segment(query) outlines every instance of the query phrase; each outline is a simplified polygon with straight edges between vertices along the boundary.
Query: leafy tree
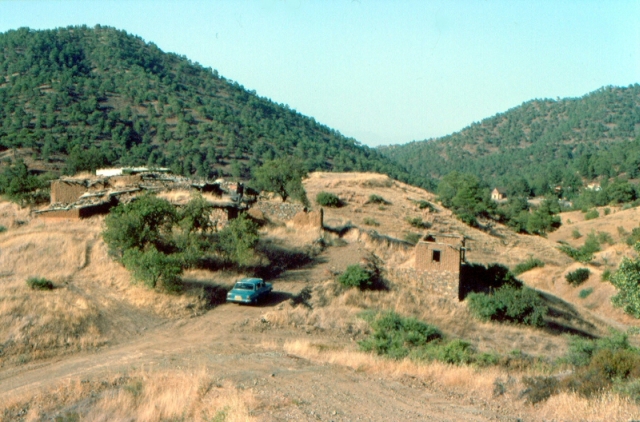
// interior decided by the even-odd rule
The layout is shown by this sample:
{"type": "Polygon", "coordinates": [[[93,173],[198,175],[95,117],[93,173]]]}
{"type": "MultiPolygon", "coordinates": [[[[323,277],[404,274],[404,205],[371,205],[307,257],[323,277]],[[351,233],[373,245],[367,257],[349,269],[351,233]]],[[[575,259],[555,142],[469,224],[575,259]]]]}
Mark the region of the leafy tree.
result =
{"type": "Polygon", "coordinates": [[[258,232],[258,226],[254,221],[242,214],[239,217],[233,220],[222,230],[218,234],[218,247],[227,258],[239,265],[247,265],[251,263],[255,255],[254,250],[259,239],[258,232]]]}
{"type": "Polygon", "coordinates": [[[150,288],[155,288],[161,285],[166,291],[177,291],[180,287],[180,276],[182,269],[176,258],[158,251],[154,246],[149,246],[146,250],[142,251],[137,248],[131,248],[124,251],[122,261],[124,265],[132,274],[135,279],[150,288]]]}
{"type": "Polygon", "coordinates": [[[302,180],[307,174],[301,163],[290,159],[282,158],[265,162],[261,167],[256,169],[253,175],[256,187],[259,189],[276,193],[282,198],[283,202],[290,197],[308,205],[308,200],[304,188],[302,184],[302,180]]]}
{"type": "MultiPolygon", "coordinates": [[[[640,258],[630,258],[624,257],[618,268],[610,278],[610,282],[618,289],[618,293],[612,297],[612,302],[614,306],[622,308],[627,313],[637,318],[640,318],[640,258]]],[[[635,252],[640,253],[640,241],[634,245],[635,252]]]]}
{"type": "Polygon", "coordinates": [[[177,218],[176,209],[167,201],[152,195],[145,195],[128,204],[121,204],[114,208],[105,219],[105,229],[103,233],[103,238],[109,247],[110,251],[121,259],[127,249],[134,249],[144,250],[147,245],[151,245],[160,250],[165,249],[170,242],[171,229],[177,218]]]}

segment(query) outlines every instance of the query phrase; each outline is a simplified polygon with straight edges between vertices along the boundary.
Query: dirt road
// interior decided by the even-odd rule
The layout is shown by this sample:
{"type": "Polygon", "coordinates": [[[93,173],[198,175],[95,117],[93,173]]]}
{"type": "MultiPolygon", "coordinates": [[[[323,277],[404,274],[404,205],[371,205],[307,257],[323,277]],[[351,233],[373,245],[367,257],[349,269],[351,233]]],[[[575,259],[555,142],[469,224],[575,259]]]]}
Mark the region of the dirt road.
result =
{"type": "Polygon", "coordinates": [[[194,369],[205,368],[222,380],[230,381],[240,389],[250,389],[261,404],[252,412],[261,420],[335,420],[402,421],[427,419],[439,421],[452,420],[480,421],[487,420],[511,420],[479,405],[463,404],[469,400],[435,392],[411,379],[380,377],[338,366],[315,363],[266,346],[293,339],[300,335],[323,341],[320,336],[285,330],[271,329],[262,331],[249,321],[259,321],[261,316],[273,303],[260,308],[225,304],[200,317],[165,324],[128,342],[103,349],[95,353],[78,355],[6,369],[0,372],[0,401],[14,394],[51,386],[65,379],[88,379],[134,369],[194,369]]]}

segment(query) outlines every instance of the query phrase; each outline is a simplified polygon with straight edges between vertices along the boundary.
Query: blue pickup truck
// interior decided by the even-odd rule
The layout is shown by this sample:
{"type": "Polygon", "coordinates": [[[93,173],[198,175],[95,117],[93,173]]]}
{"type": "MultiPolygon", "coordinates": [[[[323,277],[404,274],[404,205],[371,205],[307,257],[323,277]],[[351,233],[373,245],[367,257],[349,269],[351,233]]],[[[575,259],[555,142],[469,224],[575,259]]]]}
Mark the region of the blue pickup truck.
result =
{"type": "Polygon", "coordinates": [[[228,292],[227,297],[227,302],[243,303],[248,304],[254,304],[268,295],[272,290],[272,284],[264,282],[261,278],[243,278],[236,283],[231,291],[228,292]]]}

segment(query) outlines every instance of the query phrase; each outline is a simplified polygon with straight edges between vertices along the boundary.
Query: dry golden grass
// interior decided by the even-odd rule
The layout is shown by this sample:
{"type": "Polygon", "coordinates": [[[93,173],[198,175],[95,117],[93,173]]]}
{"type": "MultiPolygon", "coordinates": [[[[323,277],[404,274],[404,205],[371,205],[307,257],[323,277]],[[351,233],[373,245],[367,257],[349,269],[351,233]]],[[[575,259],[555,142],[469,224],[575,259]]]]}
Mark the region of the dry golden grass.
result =
{"type": "Polygon", "coordinates": [[[536,407],[536,413],[540,420],[581,421],[587,420],[594,422],[627,421],[640,419],[640,410],[637,405],[631,402],[630,400],[611,393],[606,393],[599,396],[588,399],[583,398],[575,394],[565,393],[561,393],[550,398],[536,407]]]}
{"type": "Polygon", "coordinates": [[[102,219],[98,217],[86,220],[50,220],[31,218],[14,204],[0,202],[0,221],[7,223],[8,230],[0,235],[0,335],[2,351],[0,362],[24,363],[31,360],[81,350],[93,349],[129,332],[136,332],[141,324],[152,324],[166,318],[186,317],[203,312],[208,303],[196,293],[177,296],[163,295],[132,283],[129,273],[108,255],[107,247],[101,239],[102,219]],[[44,277],[52,281],[55,287],[52,291],[35,291],[28,288],[26,281],[29,277],[44,277]],[[12,220],[25,222],[13,225],[12,220]]]}
{"type": "Polygon", "coordinates": [[[56,417],[87,421],[119,421],[130,420],[149,422],[172,420],[209,421],[217,417],[221,420],[238,422],[255,420],[250,414],[250,410],[256,407],[256,400],[249,392],[236,390],[232,385],[217,383],[213,375],[204,370],[197,371],[155,371],[151,372],[139,371],[123,374],[116,374],[102,379],[65,381],[45,391],[29,392],[0,404],[0,420],[5,421],[15,420],[19,415],[26,421],[48,420],[56,417]]]}
{"type": "Polygon", "coordinates": [[[283,348],[287,353],[315,361],[344,366],[360,371],[401,378],[407,376],[418,379],[431,386],[464,397],[509,407],[513,415],[526,415],[530,420],[586,421],[620,421],[637,419],[640,415],[640,408],[628,399],[608,392],[587,400],[575,394],[564,393],[553,396],[546,401],[534,406],[525,404],[519,394],[525,387],[519,380],[524,376],[540,375],[533,369],[526,372],[515,372],[496,367],[478,369],[467,366],[458,366],[435,362],[418,364],[408,359],[397,361],[384,358],[370,354],[343,349],[339,350],[306,340],[297,340],[284,343],[283,348]],[[497,385],[501,385],[506,389],[497,396],[495,392],[497,385]]]}

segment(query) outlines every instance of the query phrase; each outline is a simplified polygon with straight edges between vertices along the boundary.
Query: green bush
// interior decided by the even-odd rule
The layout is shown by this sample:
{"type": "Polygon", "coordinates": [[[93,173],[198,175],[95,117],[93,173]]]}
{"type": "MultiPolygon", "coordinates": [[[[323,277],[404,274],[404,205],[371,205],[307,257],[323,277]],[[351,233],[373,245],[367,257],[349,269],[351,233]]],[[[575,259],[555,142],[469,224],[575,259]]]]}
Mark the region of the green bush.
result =
{"type": "Polygon", "coordinates": [[[579,297],[583,299],[584,299],[590,295],[593,291],[593,288],[588,288],[586,289],[582,289],[579,293],[579,297]]]}
{"type": "MultiPolygon", "coordinates": [[[[626,313],[640,319],[640,259],[636,258],[632,259],[624,257],[618,268],[610,278],[610,282],[617,288],[618,292],[611,299],[614,306],[622,308],[626,313]]],[[[634,248],[640,254],[640,243],[636,243],[634,248]]]]}
{"type": "Polygon", "coordinates": [[[339,276],[338,280],[343,286],[348,287],[356,287],[362,290],[368,289],[373,287],[374,283],[374,275],[361,266],[359,265],[351,265],[339,276]]]}
{"type": "Polygon", "coordinates": [[[610,233],[606,232],[598,232],[597,235],[597,239],[600,245],[607,243],[607,244],[612,245],[615,243],[610,233]]]}
{"type": "Polygon", "coordinates": [[[5,226],[1,225],[0,226],[0,233],[6,232],[7,230],[7,228],[5,226]]]}
{"type": "Polygon", "coordinates": [[[577,239],[581,237],[582,237],[582,235],[576,227],[572,232],[572,237],[573,239],[577,239]]]}
{"type": "Polygon", "coordinates": [[[607,207],[607,208],[604,209],[604,212],[605,216],[609,215],[611,213],[611,209],[607,207]]]}
{"type": "Polygon", "coordinates": [[[38,277],[29,277],[26,282],[29,287],[34,290],[51,290],[55,287],[54,286],[52,282],[44,278],[38,277]]]}
{"type": "Polygon", "coordinates": [[[627,245],[632,246],[636,244],[636,243],[640,241],[640,227],[636,228],[633,228],[631,233],[627,236],[626,241],[627,245]]]}
{"type": "Polygon", "coordinates": [[[589,278],[590,273],[589,269],[585,268],[580,268],[576,270],[568,273],[565,276],[566,281],[572,285],[577,286],[581,284],[589,278]]]}
{"type": "Polygon", "coordinates": [[[316,201],[319,205],[323,206],[336,208],[340,207],[344,204],[339,197],[332,193],[321,191],[316,196],[316,201]]]}
{"type": "Polygon", "coordinates": [[[419,209],[427,209],[431,212],[437,212],[437,209],[429,202],[425,200],[420,200],[419,199],[418,204],[419,209]]]}
{"type": "Polygon", "coordinates": [[[372,335],[359,343],[361,350],[373,352],[396,359],[400,359],[408,356],[411,350],[417,347],[423,346],[428,343],[442,338],[441,332],[435,327],[413,318],[404,318],[392,311],[389,311],[381,314],[370,323],[373,331],[372,335]]]}
{"type": "Polygon", "coordinates": [[[367,202],[369,203],[378,204],[389,205],[390,203],[382,197],[378,195],[374,194],[371,194],[367,202]]]}
{"type": "Polygon", "coordinates": [[[585,213],[585,220],[589,220],[597,218],[600,216],[599,212],[595,209],[591,209],[585,213]]]}
{"type": "Polygon", "coordinates": [[[521,263],[517,264],[511,272],[515,275],[518,275],[528,271],[534,268],[544,267],[545,263],[536,258],[530,257],[529,259],[521,263]]]}
{"type": "Polygon", "coordinates": [[[377,314],[370,311],[360,315],[369,322],[372,330],[371,336],[359,343],[361,350],[372,352],[395,359],[408,357],[413,360],[420,361],[431,361],[435,360],[455,365],[472,364],[483,367],[497,364],[500,359],[496,354],[484,353],[478,354],[469,342],[459,339],[447,341],[438,328],[413,318],[405,318],[391,311],[377,314]]]}
{"type": "Polygon", "coordinates": [[[611,270],[607,268],[607,269],[604,270],[601,276],[601,281],[609,281],[611,277],[611,270]]]}
{"type": "Polygon", "coordinates": [[[431,224],[427,222],[423,221],[421,217],[417,217],[411,218],[412,217],[407,217],[406,221],[412,226],[419,229],[427,229],[431,227],[431,224]]]}
{"type": "Polygon", "coordinates": [[[525,287],[522,288],[506,285],[489,294],[479,293],[470,293],[467,297],[469,309],[477,318],[487,321],[491,320],[498,321],[504,321],[535,326],[543,326],[548,309],[543,303],[536,291],[525,287]]]}
{"type": "Polygon", "coordinates": [[[363,219],[363,224],[370,226],[374,226],[377,227],[381,224],[378,221],[372,218],[368,217],[367,217],[363,219]]]}
{"type": "Polygon", "coordinates": [[[559,250],[563,252],[569,256],[573,259],[579,262],[586,263],[590,262],[593,258],[593,253],[600,251],[600,244],[596,235],[593,231],[587,237],[584,244],[579,248],[574,248],[567,244],[563,244],[557,247],[559,250]]]}

